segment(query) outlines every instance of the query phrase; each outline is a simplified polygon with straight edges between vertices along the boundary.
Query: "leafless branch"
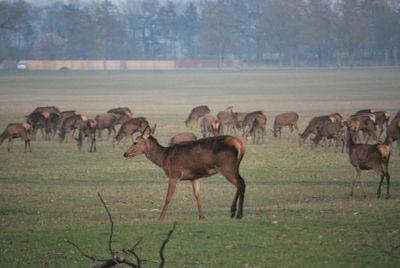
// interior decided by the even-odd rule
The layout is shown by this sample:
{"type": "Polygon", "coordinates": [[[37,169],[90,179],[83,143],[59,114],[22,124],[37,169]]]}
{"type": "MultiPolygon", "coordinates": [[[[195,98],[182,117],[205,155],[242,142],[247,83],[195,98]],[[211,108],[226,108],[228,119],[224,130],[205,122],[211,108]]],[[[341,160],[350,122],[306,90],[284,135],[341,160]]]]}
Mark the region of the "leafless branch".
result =
{"type": "Polygon", "coordinates": [[[112,248],[112,240],[114,229],[114,223],[112,219],[111,213],[110,213],[106,204],[100,193],[99,192],[97,193],[108,215],[110,223],[110,234],[109,238],[108,245],[109,250],[112,257],[113,259],[115,256],[115,254],[112,248]]]}
{"type": "Polygon", "coordinates": [[[160,258],[161,262],[160,263],[159,268],[161,268],[163,267],[165,263],[164,252],[165,247],[174,231],[176,227],[176,222],[174,222],[172,228],[167,235],[167,236],[162,244],[161,248],[160,249],[160,258]]]}

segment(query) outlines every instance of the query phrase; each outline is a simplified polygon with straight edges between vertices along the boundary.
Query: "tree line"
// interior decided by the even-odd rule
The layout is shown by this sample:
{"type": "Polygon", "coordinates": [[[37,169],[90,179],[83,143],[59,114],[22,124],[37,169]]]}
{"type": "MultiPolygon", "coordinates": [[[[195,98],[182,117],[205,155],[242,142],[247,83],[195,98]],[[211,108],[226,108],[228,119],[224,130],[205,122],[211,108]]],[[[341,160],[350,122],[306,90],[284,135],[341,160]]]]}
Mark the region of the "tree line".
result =
{"type": "Polygon", "coordinates": [[[2,0],[0,4],[0,62],[7,60],[33,59],[50,60],[195,60],[199,59],[223,61],[227,59],[240,60],[255,64],[268,64],[284,66],[331,66],[376,64],[381,65],[398,65],[398,50],[400,43],[400,0],[204,0],[181,2],[150,0],[128,0],[118,5],[109,0],[89,1],[72,0],[44,5],[33,4],[22,0],[2,0]]]}

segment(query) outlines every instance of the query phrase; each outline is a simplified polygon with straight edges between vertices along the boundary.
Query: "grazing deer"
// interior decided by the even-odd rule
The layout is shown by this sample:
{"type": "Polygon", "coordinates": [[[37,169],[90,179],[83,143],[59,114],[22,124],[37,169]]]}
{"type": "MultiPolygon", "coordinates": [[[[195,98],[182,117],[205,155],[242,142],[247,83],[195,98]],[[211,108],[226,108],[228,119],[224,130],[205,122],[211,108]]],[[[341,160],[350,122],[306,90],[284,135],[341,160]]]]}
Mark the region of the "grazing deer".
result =
{"type": "Polygon", "coordinates": [[[171,145],[177,144],[182,142],[193,141],[197,140],[197,139],[196,135],[191,132],[181,132],[183,133],[179,133],[171,137],[168,143],[168,146],[173,146],[171,145]]]}
{"type": "Polygon", "coordinates": [[[212,125],[214,121],[216,121],[214,116],[210,114],[206,114],[208,115],[204,115],[200,120],[200,132],[202,133],[203,137],[203,138],[208,137],[210,137],[212,134],[213,136],[213,129],[212,125]]]}
{"type": "Polygon", "coordinates": [[[133,113],[131,109],[127,107],[120,107],[112,109],[111,109],[106,112],[109,113],[114,113],[117,119],[117,124],[122,124],[132,118],[133,114],[133,113]]]}
{"type": "MultiPolygon", "coordinates": [[[[343,153],[344,151],[345,140],[344,139],[344,125],[341,121],[337,121],[335,122],[326,122],[323,126],[322,128],[318,129],[316,136],[312,139],[311,148],[312,151],[316,149],[316,148],[322,140],[334,140],[335,144],[334,150],[337,152],[337,148],[341,142],[342,148],[341,152],[343,153]]],[[[325,151],[327,151],[327,146],[325,142],[325,151]]]]}
{"type": "Polygon", "coordinates": [[[364,184],[364,179],[362,175],[362,170],[368,170],[373,169],[380,177],[380,181],[377,192],[377,198],[380,198],[381,194],[381,188],[384,178],[386,177],[387,188],[386,199],[388,199],[389,195],[390,177],[388,169],[388,165],[390,157],[390,147],[385,144],[357,144],[353,142],[353,131],[350,127],[346,127],[346,144],[349,156],[350,162],[355,169],[355,174],[352,181],[352,185],[350,195],[351,198],[353,198],[353,193],[356,180],[360,179],[361,183],[361,187],[365,198],[367,197],[364,184]]]}
{"type": "Polygon", "coordinates": [[[97,124],[97,134],[99,139],[101,139],[102,135],[102,130],[106,129],[108,130],[107,141],[110,137],[112,133],[116,134],[116,130],[115,127],[118,123],[118,119],[116,114],[114,113],[107,113],[105,114],[100,114],[95,116],[95,120],[97,124]]]}
{"type": "Polygon", "coordinates": [[[242,136],[245,137],[247,136],[247,132],[252,128],[254,120],[259,116],[264,117],[266,121],[267,119],[267,113],[263,111],[257,111],[249,113],[248,113],[243,120],[241,128],[242,130],[242,136]]]}
{"type": "Polygon", "coordinates": [[[298,133],[298,128],[297,124],[299,117],[299,115],[295,112],[285,112],[287,113],[278,114],[275,118],[272,131],[275,138],[276,137],[281,137],[281,131],[282,127],[289,126],[291,134],[293,132],[293,128],[295,128],[298,133]]]}
{"type": "Polygon", "coordinates": [[[375,125],[376,117],[374,114],[363,114],[361,115],[353,115],[349,117],[350,118],[346,120],[347,124],[351,127],[355,134],[356,142],[360,142],[360,134],[359,136],[360,131],[368,135],[367,136],[366,142],[367,144],[369,140],[371,136],[372,136],[375,141],[378,142],[378,137],[376,133],[376,129],[375,125]]]}
{"type": "Polygon", "coordinates": [[[7,147],[8,152],[11,152],[13,147],[13,139],[15,138],[19,138],[19,137],[25,141],[25,148],[24,153],[28,152],[27,151],[28,146],[29,148],[29,152],[32,152],[30,142],[30,136],[32,128],[30,124],[26,123],[9,123],[3,133],[0,136],[0,145],[2,144],[4,140],[8,137],[8,149],[7,147]]]}
{"type": "Polygon", "coordinates": [[[192,109],[190,114],[189,114],[187,119],[185,121],[185,126],[189,128],[193,127],[192,126],[192,122],[196,120],[196,124],[198,124],[198,119],[203,116],[210,113],[210,108],[206,105],[200,105],[202,106],[198,106],[192,109]]]}
{"type": "Polygon", "coordinates": [[[264,143],[264,136],[266,132],[266,124],[267,120],[265,116],[260,115],[256,117],[255,118],[250,129],[247,133],[246,135],[246,139],[248,142],[251,138],[253,140],[253,144],[264,143]]]}
{"type": "MultiPolygon", "coordinates": [[[[133,142],[133,138],[132,135],[137,132],[143,132],[145,128],[149,126],[149,123],[146,118],[142,117],[136,117],[138,118],[133,118],[129,120],[123,124],[122,125],[117,134],[114,138],[112,144],[114,148],[116,147],[123,138],[126,138],[131,137],[133,142]]],[[[155,129],[154,127],[153,130],[155,129]]]]}
{"type": "Polygon", "coordinates": [[[82,149],[83,141],[86,136],[90,145],[89,153],[90,152],[96,152],[96,130],[97,122],[94,120],[90,119],[88,120],[82,121],[79,128],[79,132],[78,136],[77,141],[78,150],[81,151],[82,149]]]}
{"type": "Polygon", "coordinates": [[[124,155],[124,157],[129,158],[143,154],[156,165],[162,168],[169,179],[168,190],[162,211],[159,219],[164,220],[167,208],[172,198],[178,182],[182,180],[190,180],[192,184],[194,195],[196,199],[198,210],[198,215],[200,219],[204,218],[204,214],[200,197],[200,184],[198,179],[211,176],[219,172],[229,181],[236,186],[237,190],[231,208],[231,217],[242,218],[245,189],[245,182],[239,173],[239,166],[245,152],[245,147],[241,140],[235,137],[227,136],[210,137],[190,142],[179,143],[168,147],[161,146],[155,138],[151,136],[151,130],[148,126],[144,131],[142,135],[137,137],[135,141],[124,155]]]}
{"type": "Polygon", "coordinates": [[[35,111],[33,112],[27,116],[25,116],[25,122],[31,125],[32,129],[32,138],[35,139],[37,131],[40,129],[42,136],[45,140],[49,140],[49,137],[47,129],[47,122],[50,116],[50,112],[40,111],[35,111]],[[42,131],[45,130],[45,133],[42,131]]]}
{"type": "Polygon", "coordinates": [[[227,130],[223,132],[227,134],[230,132],[231,132],[235,133],[237,129],[238,131],[240,128],[240,124],[235,113],[232,110],[233,106],[228,106],[224,111],[220,111],[217,115],[218,120],[222,123],[223,127],[227,130]]]}
{"type": "Polygon", "coordinates": [[[381,137],[383,132],[384,132],[384,128],[387,128],[389,124],[390,116],[391,116],[390,113],[389,113],[385,111],[376,111],[369,109],[365,109],[367,110],[361,110],[356,112],[355,115],[373,115],[374,117],[375,123],[374,121],[375,126],[378,126],[380,130],[379,134],[377,135],[379,139],[381,137]]]}
{"type": "Polygon", "coordinates": [[[59,124],[60,119],[61,121],[61,114],[57,112],[51,112],[47,121],[46,130],[47,135],[50,137],[51,133],[52,135],[53,140],[55,136],[57,131],[57,127],[59,124]]]}
{"type": "Polygon", "coordinates": [[[86,117],[79,114],[75,115],[73,115],[64,119],[61,127],[60,134],[59,132],[60,143],[64,142],[65,139],[67,134],[71,134],[72,135],[75,130],[80,128],[82,121],[84,121],[88,119],[86,117]]]}
{"type": "Polygon", "coordinates": [[[45,107],[40,106],[38,107],[36,107],[32,112],[32,113],[37,112],[44,112],[51,113],[53,112],[60,113],[60,109],[58,107],[54,106],[43,106],[45,107]]]}
{"type": "Polygon", "coordinates": [[[299,134],[299,146],[302,146],[309,135],[317,133],[318,129],[322,127],[326,122],[333,122],[340,121],[343,119],[343,115],[342,115],[338,113],[332,113],[334,114],[319,116],[315,117],[311,119],[303,133],[299,134]]]}

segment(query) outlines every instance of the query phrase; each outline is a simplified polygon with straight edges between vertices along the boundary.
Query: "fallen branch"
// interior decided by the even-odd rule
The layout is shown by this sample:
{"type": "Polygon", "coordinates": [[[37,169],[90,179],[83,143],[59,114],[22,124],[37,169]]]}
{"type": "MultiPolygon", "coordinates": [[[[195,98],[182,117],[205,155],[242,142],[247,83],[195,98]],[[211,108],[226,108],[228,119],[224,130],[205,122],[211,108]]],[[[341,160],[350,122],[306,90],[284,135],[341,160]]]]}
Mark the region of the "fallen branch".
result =
{"type": "MultiPolygon", "coordinates": [[[[114,229],[114,223],[111,215],[105,202],[100,193],[97,193],[106,211],[111,225],[110,228],[110,234],[108,244],[108,248],[111,255],[111,259],[99,259],[84,252],[77,244],[67,238],[65,241],[75,247],[79,251],[81,255],[91,260],[91,268],[107,268],[115,266],[119,264],[125,264],[131,267],[136,268],[142,268],[141,263],[143,262],[135,251],[136,247],[143,241],[140,238],[131,249],[124,249],[121,251],[128,255],[132,255],[135,257],[136,263],[132,261],[125,257],[120,256],[116,256],[115,252],[112,248],[112,241],[114,229]]],[[[159,252],[160,254],[160,263],[158,267],[161,268],[164,266],[165,262],[164,251],[166,246],[176,227],[176,222],[174,222],[172,227],[162,244],[159,252]]]]}

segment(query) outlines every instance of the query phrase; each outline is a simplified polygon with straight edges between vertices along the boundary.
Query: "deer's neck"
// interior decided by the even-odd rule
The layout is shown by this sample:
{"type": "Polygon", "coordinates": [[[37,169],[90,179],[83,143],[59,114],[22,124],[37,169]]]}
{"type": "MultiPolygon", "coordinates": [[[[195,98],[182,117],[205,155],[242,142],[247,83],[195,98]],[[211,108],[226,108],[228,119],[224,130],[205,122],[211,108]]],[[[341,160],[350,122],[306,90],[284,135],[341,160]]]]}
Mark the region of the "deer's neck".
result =
{"type": "Polygon", "coordinates": [[[149,141],[147,145],[148,147],[145,153],[145,156],[156,165],[162,168],[163,168],[164,159],[166,158],[166,148],[160,145],[157,140],[150,136],[148,141],[149,141]]]}

